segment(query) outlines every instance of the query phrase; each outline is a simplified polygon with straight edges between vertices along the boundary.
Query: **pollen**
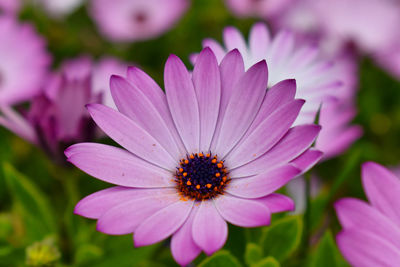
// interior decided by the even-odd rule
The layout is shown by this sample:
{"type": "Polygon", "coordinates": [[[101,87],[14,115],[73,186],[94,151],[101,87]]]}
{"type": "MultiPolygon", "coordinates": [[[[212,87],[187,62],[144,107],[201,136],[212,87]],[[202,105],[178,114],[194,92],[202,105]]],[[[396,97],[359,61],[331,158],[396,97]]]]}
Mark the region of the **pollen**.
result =
{"type": "Polygon", "coordinates": [[[180,160],[180,166],[177,167],[175,176],[175,180],[178,192],[186,199],[190,199],[199,201],[201,200],[214,198],[224,193],[225,188],[230,181],[229,174],[226,167],[224,165],[224,161],[219,161],[216,155],[212,155],[212,153],[206,153],[208,154],[202,153],[193,153],[180,160]]]}

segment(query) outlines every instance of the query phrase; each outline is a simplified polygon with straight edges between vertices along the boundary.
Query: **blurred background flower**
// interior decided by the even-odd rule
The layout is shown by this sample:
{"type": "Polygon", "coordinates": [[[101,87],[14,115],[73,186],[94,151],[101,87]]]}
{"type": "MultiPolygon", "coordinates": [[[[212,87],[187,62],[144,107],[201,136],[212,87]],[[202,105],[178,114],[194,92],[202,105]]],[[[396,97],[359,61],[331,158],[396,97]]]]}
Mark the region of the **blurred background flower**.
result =
{"type": "MultiPolygon", "coordinates": [[[[298,78],[297,87],[312,88],[307,82],[338,81],[334,88],[316,91],[328,97],[323,106],[313,102],[313,115],[307,118],[309,123],[317,121],[323,126],[314,147],[294,162],[306,170],[305,159],[321,159],[316,149],[325,151],[324,159],[294,185],[278,190],[280,195],[296,191],[303,214],[273,214],[269,230],[261,227],[242,230],[230,224],[228,239],[223,250],[208,258],[202,253],[192,265],[214,265],[251,266],[267,264],[275,266],[348,266],[337,247],[333,238],[341,228],[332,205],[338,199],[346,196],[366,199],[359,175],[359,167],[362,162],[374,160],[388,166],[398,166],[400,162],[400,73],[399,64],[400,46],[398,30],[399,4],[398,0],[294,0],[276,1],[272,0],[232,1],[225,0],[173,1],[80,1],[0,0],[0,123],[7,127],[0,127],[0,159],[2,163],[0,174],[0,266],[23,266],[31,259],[41,260],[42,243],[50,236],[55,237],[51,251],[47,256],[61,255],[54,265],[67,266],[175,266],[170,250],[165,244],[156,244],[148,247],[132,248],[132,236],[107,236],[97,232],[93,223],[73,214],[73,208],[82,197],[105,188],[104,184],[73,168],[67,168],[61,153],[64,146],[75,140],[91,140],[112,145],[116,145],[94,126],[80,102],[99,101],[115,109],[108,90],[110,72],[138,81],[147,73],[156,81],[147,85],[162,84],[163,65],[171,53],[178,55],[190,69],[190,54],[202,49],[202,41],[216,50],[219,43],[224,54],[234,42],[249,55],[247,65],[252,59],[252,52],[264,47],[259,44],[275,45],[275,58],[265,55],[272,79],[298,78]],[[319,73],[298,63],[293,65],[294,55],[316,57],[310,62],[323,64],[327,69],[319,73]],[[254,35],[254,25],[268,25],[269,43],[259,34],[254,35]],[[137,67],[130,67],[127,75],[125,62],[134,62],[137,67]],[[226,43],[224,31],[227,26],[230,32],[226,43]],[[297,75],[306,70],[314,75],[297,75]],[[12,81],[12,87],[6,85],[5,81],[12,81]],[[72,69],[72,74],[67,74],[66,69],[72,69]],[[32,253],[25,253],[33,246],[32,253]]],[[[282,205],[282,199],[275,199],[270,208],[274,210],[282,205]]],[[[313,94],[304,94],[304,98],[314,98],[313,94]]],[[[298,62],[311,63],[304,58],[298,62]]]]}
{"type": "Polygon", "coordinates": [[[184,13],[190,4],[190,0],[137,0],[133,1],[129,0],[116,0],[112,1],[106,0],[91,0],[91,14],[98,26],[101,33],[106,37],[114,41],[133,41],[151,39],[160,35],[171,28],[180,18],[184,13]]]}

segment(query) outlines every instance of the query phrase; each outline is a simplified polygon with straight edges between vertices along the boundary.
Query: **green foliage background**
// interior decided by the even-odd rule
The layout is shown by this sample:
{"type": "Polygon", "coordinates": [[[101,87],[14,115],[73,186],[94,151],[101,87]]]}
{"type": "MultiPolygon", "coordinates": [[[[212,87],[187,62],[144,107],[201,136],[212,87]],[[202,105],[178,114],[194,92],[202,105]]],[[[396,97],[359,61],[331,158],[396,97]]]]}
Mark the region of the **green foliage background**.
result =
{"type": "MultiPolygon", "coordinates": [[[[166,242],[143,248],[133,248],[131,236],[108,236],[95,231],[95,222],[73,214],[73,208],[79,199],[108,185],[90,177],[73,167],[57,166],[41,151],[4,129],[0,129],[0,157],[3,169],[0,173],[0,266],[40,266],[43,255],[54,256],[56,266],[176,266],[166,242]],[[36,262],[28,261],[26,254],[36,257],[36,262]]],[[[373,64],[369,59],[360,59],[360,87],[357,105],[360,113],[354,121],[364,127],[364,136],[340,157],[324,162],[312,170],[323,179],[323,188],[317,197],[310,202],[309,210],[303,215],[278,214],[274,216],[270,227],[246,229],[230,226],[228,240],[223,250],[208,258],[203,255],[193,263],[200,266],[250,266],[254,267],[269,266],[347,266],[336,248],[334,236],[340,229],[331,204],[340,197],[347,196],[365,198],[360,181],[360,166],[363,161],[372,160],[388,166],[400,165],[400,83],[373,64]]],[[[63,20],[51,20],[42,10],[26,6],[21,15],[21,19],[33,22],[47,40],[54,59],[54,68],[63,60],[85,54],[89,54],[96,58],[109,55],[137,64],[161,84],[164,64],[169,54],[177,54],[189,67],[188,55],[201,49],[201,41],[208,36],[221,41],[223,27],[233,24],[246,34],[255,20],[250,19],[240,20],[233,17],[226,9],[221,0],[196,0],[181,21],[173,29],[157,39],[144,42],[124,44],[112,44],[100,36],[84,7],[63,20]]]]}

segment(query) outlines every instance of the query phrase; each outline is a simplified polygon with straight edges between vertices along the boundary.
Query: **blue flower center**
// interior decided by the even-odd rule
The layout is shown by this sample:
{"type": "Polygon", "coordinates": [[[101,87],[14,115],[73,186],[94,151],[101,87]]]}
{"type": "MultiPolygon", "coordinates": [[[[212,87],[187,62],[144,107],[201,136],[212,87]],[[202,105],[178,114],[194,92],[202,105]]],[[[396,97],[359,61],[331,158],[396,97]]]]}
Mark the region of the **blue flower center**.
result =
{"type": "Polygon", "coordinates": [[[188,156],[180,161],[180,165],[177,169],[176,174],[176,180],[179,192],[185,197],[195,200],[200,200],[213,198],[220,194],[223,194],[225,186],[229,183],[230,179],[228,176],[228,172],[224,165],[224,161],[218,161],[217,156],[212,156],[211,154],[195,153],[188,156]]]}

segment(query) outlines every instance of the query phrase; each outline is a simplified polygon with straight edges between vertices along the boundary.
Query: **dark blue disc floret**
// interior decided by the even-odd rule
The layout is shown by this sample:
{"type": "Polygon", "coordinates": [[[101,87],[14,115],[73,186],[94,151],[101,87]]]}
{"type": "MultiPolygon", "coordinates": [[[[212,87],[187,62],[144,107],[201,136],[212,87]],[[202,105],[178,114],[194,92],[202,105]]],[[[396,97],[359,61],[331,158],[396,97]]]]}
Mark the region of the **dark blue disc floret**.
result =
{"type": "Polygon", "coordinates": [[[224,161],[218,161],[217,156],[213,156],[210,154],[197,153],[186,156],[186,159],[182,159],[176,173],[176,180],[179,192],[185,197],[197,200],[209,199],[223,193],[226,185],[230,181],[227,170],[224,165],[224,161]]]}

